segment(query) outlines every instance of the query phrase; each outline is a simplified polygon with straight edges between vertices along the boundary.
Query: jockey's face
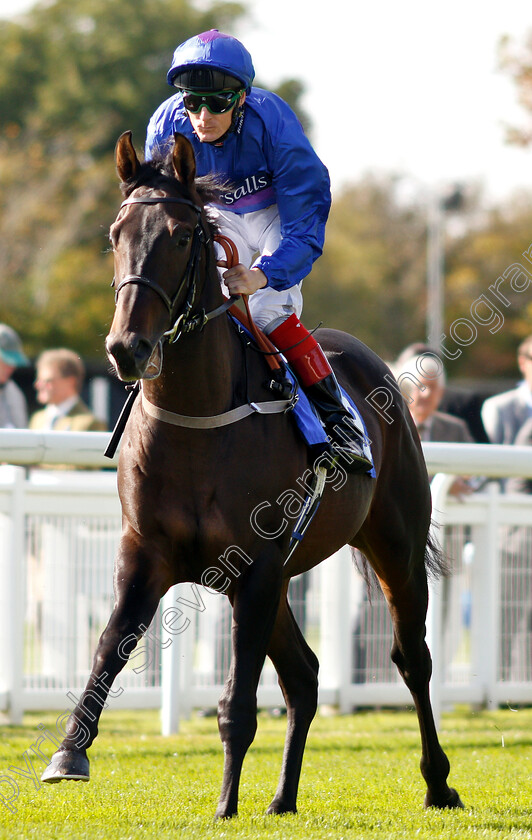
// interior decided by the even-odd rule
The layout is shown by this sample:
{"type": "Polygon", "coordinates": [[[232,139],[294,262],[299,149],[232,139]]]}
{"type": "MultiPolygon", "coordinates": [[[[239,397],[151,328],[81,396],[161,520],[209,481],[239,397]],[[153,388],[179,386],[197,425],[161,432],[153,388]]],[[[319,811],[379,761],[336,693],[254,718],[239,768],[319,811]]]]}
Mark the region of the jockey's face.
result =
{"type": "MultiPolygon", "coordinates": [[[[210,113],[206,107],[202,107],[200,111],[196,113],[187,111],[188,116],[195,132],[201,142],[214,142],[224,135],[230,127],[232,120],[235,105],[229,112],[221,114],[216,114],[210,113]]],[[[239,106],[245,101],[245,94],[244,92],[238,101],[239,106]]]]}

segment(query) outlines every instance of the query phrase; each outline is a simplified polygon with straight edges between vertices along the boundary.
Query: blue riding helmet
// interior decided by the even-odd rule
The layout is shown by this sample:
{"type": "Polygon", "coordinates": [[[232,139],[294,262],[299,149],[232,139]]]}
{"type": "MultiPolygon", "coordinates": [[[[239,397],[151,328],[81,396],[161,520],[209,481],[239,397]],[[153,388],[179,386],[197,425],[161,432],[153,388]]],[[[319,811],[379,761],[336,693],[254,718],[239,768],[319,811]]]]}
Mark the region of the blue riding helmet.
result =
{"type": "Polygon", "coordinates": [[[171,66],[166,77],[169,85],[190,90],[209,90],[238,89],[238,82],[249,94],[255,74],[251,56],[242,43],[235,38],[213,29],[190,38],[176,48],[171,66]]]}

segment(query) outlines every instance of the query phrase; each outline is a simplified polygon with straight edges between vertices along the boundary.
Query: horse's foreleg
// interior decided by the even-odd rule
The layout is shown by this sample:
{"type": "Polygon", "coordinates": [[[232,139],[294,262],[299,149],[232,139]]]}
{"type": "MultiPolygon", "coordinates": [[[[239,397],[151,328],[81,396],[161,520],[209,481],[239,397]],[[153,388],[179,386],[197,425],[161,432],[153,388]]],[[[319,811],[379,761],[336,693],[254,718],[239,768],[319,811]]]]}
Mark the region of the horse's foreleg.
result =
{"type": "Polygon", "coordinates": [[[100,638],[94,658],[92,670],[86,687],[66,724],[65,737],[42,776],[42,781],[51,783],[69,779],[89,781],[89,763],[86,752],[97,735],[99,718],[108,696],[114,679],[124,666],[131,652],[151,622],[162,594],[161,582],[156,574],[150,574],[150,562],[147,556],[138,552],[131,556],[123,547],[115,575],[115,606],[109,621],[100,638]]]}
{"type": "Polygon", "coordinates": [[[244,757],[255,735],[257,724],[257,687],[270,639],[278,607],[281,588],[281,577],[280,564],[270,556],[257,559],[244,572],[232,597],[233,607],[232,636],[232,663],[218,707],[218,722],[220,735],[224,748],[224,768],[221,794],[216,814],[216,818],[227,818],[237,814],[239,783],[244,757]]]}
{"type": "Polygon", "coordinates": [[[429,684],[432,668],[431,657],[425,641],[428,594],[426,575],[424,569],[412,574],[395,593],[383,586],[390,608],[394,629],[394,641],[391,655],[412,695],[419,720],[422,747],[421,772],[427,784],[425,807],[452,808],[463,806],[458,793],[446,783],[451,765],[439,742],[429,695],[429,684]]]}
{"type": "Polygon", "coordinates": [[[282,597],[268,653],[278,673],[279,681],[287,707],[287,729],[282,769],[278,787],[275,796],[268,809],[268,813],[277,814],[296,811],[297,793],[304,751],[309,728],[316,712],[318,696],[318,672],[319,664],[317,658],[306,642],[294,618],[287,600],[282,597]]]}

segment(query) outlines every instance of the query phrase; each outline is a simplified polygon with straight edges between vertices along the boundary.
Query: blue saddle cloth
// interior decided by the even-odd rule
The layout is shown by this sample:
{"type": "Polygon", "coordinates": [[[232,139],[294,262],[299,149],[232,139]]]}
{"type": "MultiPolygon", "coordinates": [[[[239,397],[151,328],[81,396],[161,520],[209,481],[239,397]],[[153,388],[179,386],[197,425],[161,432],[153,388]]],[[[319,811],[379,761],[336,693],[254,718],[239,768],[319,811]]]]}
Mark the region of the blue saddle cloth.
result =
{"type": "MultiPolygon", "coordinates": [[[[316,410],[301,387],[292,371],[287,366],[287,372],[290,379],[294,384],[298,393],[298,399],[295,405],[293,412],[297,427],[303,438],[309,446],[322,445],[328,442],[327,434],[316,410]]],[[[373,460],[370,443],[365,423],[355,404],[342,387],[341,389],[344,406],[350,413],[357,428],[360,432],[363,443],[364,454],[373,465],[373,460]]],[[[368,475],[375,477],[376,473],[373,466],[368,475]]]]}
{"type": "MultiPolygon", "coordinates": [[[[323,446],[328,443],[327,435],[317,412],[301,387],[285,359],[282,357],[286,366],[288,377],[293,383],[298,395],[298,399],[292,412],[298,429],[308,446],[323,446]]],[[[373,459],[370,444],[371,444],[363,418],[354,403],[344,389],[340,386],[344,406],[350,413],[357,428],[360,432],[363,443],[364,454],[373,465],[373,459]]],[[[229,313],[236,327],[246,334],[250,341],[254,343],[255,339],[246,327],[229,313]]],[[[377,477],[373,466],[368,473],[371,477],[377,477]]]]}

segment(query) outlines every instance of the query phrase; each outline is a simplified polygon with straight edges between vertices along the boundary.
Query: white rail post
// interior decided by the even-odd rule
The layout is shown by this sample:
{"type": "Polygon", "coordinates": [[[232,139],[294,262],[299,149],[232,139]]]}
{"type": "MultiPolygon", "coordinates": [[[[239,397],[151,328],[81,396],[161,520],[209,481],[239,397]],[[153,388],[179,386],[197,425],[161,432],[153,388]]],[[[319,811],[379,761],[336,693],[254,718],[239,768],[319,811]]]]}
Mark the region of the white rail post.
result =
{"type": "Polygon", "coordinates": [[[9,627],[10,632],[7,649],[3,651],[3,655],[7,655],[9,659],[8,715],[11,723],[21,723],[24,709],[23,694],[24,664],[24,633],[25,599],[24,587],[25,573],[25,519],[24,496],[25,470],[21,467],[6,467],[11,472],[13,492],[12,490],[10,520],[8,531],[9,535],[7,543],[7,569],[9,577],[8,601],[9,627]]]}
{"type": "MultiPolygon", "coordinates": [[[[175,734],[179,731],[180,715],[180,689],[181,649],[180,634],[170,635],[163,625],[163,646],[161,656],[162,677],[161,684],[162,701],[161,706],[161,731],[164,736],[175,734]]],[[[164,597],[162,603],[163,617],[166,611],[175,610],[175,594],[176,586],[170,588],[164,597]]]]}
{"type": "MultiPolygon", "coordinates": [[[[440,580],[430,580],[429,585],[429,600],[426,625],[427,629],[427,643],[432,657],[432,675],[430,687],[431,702],[436,727],[439,728],[441,716],[442,702],[443,669],[442,642],[442,584],[440,580]]],[[[432,520],[431,537],[436,544],[443,542],[443,530],[445,522],[445,504],[448,491],[456,476],[439,473],[433,479],[431,483],[432,507],[432,520]]]]}
{"type": "Polygon", "coordinates": [[[16,614],[13,603],[13,579],[12,542],[13,484],[14,480],[13,467],[2,465],[0,469],[0,476],[2,500],[0,518],[0,648],[2,652],[0,659],[0,684],[1,706],[2,711],[8,711],[12,684],[12,646],[11,642],[17,632],[16,621],[16,614]]]}
{"type": "Polygon", "coordinates": [[[320,682],[325,688],[336,689],[340,714],[349,712],[349,698],[351,681],[352,641],[353,629],[351,625],[350,596],[351,580],[354,573],[350,548],[346,545],[325,561],[321,568],[320,635],[320,682]]]}
{"type": "Polygon", "coordinates": [[[499,528],[500,522],[498,511],[499,488],[497,483],[491,482],[487,489],[488,501],[483,522],[473,527],[473,540],[475,547],[475,557],[472,569],[471,659],[471,669],[476,684],[480,689],[480,701],[490,708],[496,707],[496,690],[497,670],[499,661],[498,644],[500,637],[500,615],[499,528]]]}

